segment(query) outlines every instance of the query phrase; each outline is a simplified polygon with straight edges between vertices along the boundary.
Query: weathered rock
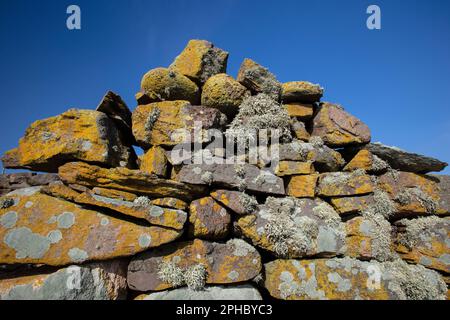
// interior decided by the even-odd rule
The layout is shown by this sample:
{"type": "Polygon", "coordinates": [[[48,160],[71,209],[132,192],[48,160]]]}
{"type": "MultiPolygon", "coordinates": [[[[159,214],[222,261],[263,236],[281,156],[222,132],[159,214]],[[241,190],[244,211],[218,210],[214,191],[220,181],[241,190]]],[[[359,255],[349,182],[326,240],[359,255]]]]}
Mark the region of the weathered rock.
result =
{"type": "Polygon", "coordinates": [[[146,105],[141,105],[136,108],[132,115],[133,127],[133,133],[136,138],[138,144],[145,149],[149,148],[153,145],[172,146],[178,145],[184,143],[189,143],[194,141],[194,129],[198,131],[200,142],[207,142],[210,138],[205,130],[212,129],[222,129],[226,124],[227,120],[226,116],[216,109],[202,106],[192,106],[186,101],[165,101],[146,105]],[[196,123],[202,126],[195,128],[196,123]]]}
{"type": "Polygon", "coordinates": [[[169,68],[182,74],[201,84],[205,83],[210,77],[220,73],[225,73],[226,71],[229,53],[221,49],[216,47],[210,42],[202,40],[190,40],[182,53],[178,56],[176,58],[169,68]]]}
{"type": "Polygon", "coordinates": [[[151,204],[158,206],[176,209],[182,210],[186,210],[188,206],[188,204],[184,201],[176,198],[168,197],[163,197],[165,198],[160,198],[151,200],[151,204]]]}
{"type": "Polygon", "coordinates": [[[383,160],[374,155],[366,149],[360,149],[355,155],[348,164],[344,167],[343,171],[352,171],[360,169],[364,170],[368,172],[378,173],[385,172],[390,166],[383,160]]]}
{"type": "Polygon", "coordinates": [[[257,167],[246,163],[247,164],[225,164],[219,165],[215,164],[209,165],[205,164],[199,165],[187,165],[182,167],[177,176],[178,181],[191,184],[204,185],[211,185],[228,188],[237,188],[241,190],[245,190],[262,193],[284,195],[284,185],[283,180],[267,170],[261,170],[257,167]]]}
{"type": "Polygon", "coordinates": [[[287,176],[295,175],[310,174],[314,172],[314,167],[311,162],[307,162],[287,161],[280,161],[276,167],[275,170],[275,174],[280,177],[287,176]]]}
{"type": "Polygon", "coordinates": [[[437,270],[449,274],[450,270],[450,222],[449,218],[441,218],[432,216],[430,217],[423,217],[410,220],[404,219],[396,222],[397,230],[396,249],[403,259],[409,262],[420,264],[428,268],[437,270]]]}
{"type": "MultiPolygon", "coordinates": [[[[53,183],[47,186],[43,186],[40,190],[41,193],[57,198],[58,198],[72,202],[75,202],[75,199],[80,195],[79,191],[67,186],[60,182],[56,183],[53,183]]],[[[85,192],[87,191],[82,191],[85,192]]]]}
{"type": "Polygon", "coordinates": [[[132,150],[124,145],[113,121],[101,112],[89,110],[71,109],[60,115],[35,122],[27,129],[24,137],[20,139],[18,147],[5,153],[2,159],[4,168],[23,168],[37,171],[56,172],[58,167],[64,163],[77,160],[114,167],[132,167],[130,160],[133,156],[132,150]]]}
{"type": "Polygon", "coordinates": [[[189,200],[204,195],[207,189],[202,186],[196,185],[190,185],[171,180],[161,179],[154,175],[147,174],[140,171],[123,168],[119,168],[107,169],[79,162],[74,162],[63,165],[59,169],[59,175],[63,181],[69,184],[74,183],[86,186],[108,188],[134,193],[155,197],[176,197],[185,200],[189,200]]]}
{"type": "Polygon", "coordinates": [[[186,287],[147,294],[140,295],[134,300],[201,300],[205,301],[224,300],[263,300],[258,290],[250,284],[242,284],[244,285],[226,286],[208,286],[203,289],[205,290],[198,291],[190,289],[186,287]]]}
{"type": "Polygon", "coordinates": [[[189,228],[189,234],[196,238],[211,240],[221,240],[227,237],[230,231],[231,221],[231,217],[225,208],[220,205],[211,197],[205,197],[194,201],[190,203],[189,220],[190,223],[189,228]]]}
{"type": "Polygon", "coordinates": [[[59,181],[59,178],[57,174],[49,173],[51,174],[41,174],[26,172],[21,173],[5,174],[0,174],[0,195],[3,195],[12,191],[18,189],[35,186],[47,185],[53,182],[59,181]]]}
{"type": "Polygon", "coordinates": [[[429,157],[405,151],[398,148],[384,145],[380,143],[372,143],[366,146],[369,151],[385,161],[394,169],[402,171],[421,173],[425,173],[435,171],[442,171],[448,164],[439,160],[429,157]]]}
{"type": "Polygon", "coordinates": [[[311,104],[300,103],[296,102],[298,103],[293,103],[283,104],[290,117],[295,117],[301,120],[308,120],[313,116],[314,110],[313,105],[311,104]]]}
{"type": "Polygon", "coordinates": [[[310,175],[299,175],[291,176],[287,185],[286,191],[286,195],[298,198],[314,198],[317,181],[319,174],[312,174],[310,175]]]}
{"type": "Polygon", "coordinates": [[[151,204],[150,200],[146,197],[138,198],[133,202],[102,196],[88,192],[81,193],[74,200],[76,203],[88,205],[96,207],[109,209],[127,216],[145,220],[154,225],[172,228],[179,230],[183,229],[183,227],[187,219],[187,213],[181,210],[176,210],[164,208],[151,204]],[[142,201],[138,201],[141,199],[145,199],[142,201]]]}
{"type": "Polygon", "coordinates": [[[365,195],[353,197],[340,197],[331,199],[331,203],[337,212],[342,215],[360,213],[368,209],[374,202],[374,198],[372,194],[368,194],[370,195],[365,195]]]}
{"type": "Polygon", "coordinates": [[[118,257],[129,256],[174,240],[180,236],[180,232],[175,230],[152,226],[148,227],[138,225],[107,216],[95,211],[83,209],[72,203],[39,193],[39,187],[16,190],[7,196],[14,198],[14,205],[4,209],[0,209],[0,264],[13,264],[17,263],[26,264],[42,264],[60,266],[88,261],[104,260],[118,257]]]}
{"type": "Polygon", "coordinates": [[[201,103],[202,105],[219,109],[223,113],[230,117],[232,117],[237,114],[239,107],[246,98],[250,96],[250,91],[230,76],[225,74],[217,74],[208,79],[202,88],[201,103]]]}
{"type": "Polygon", "coordinates": [[[262,266],[259,254],[253,247],[244,241],[239,239],[230,240],[225,244],[204,241],[197,239],[189,242],[179,242],[146,252],[134,257],[129,265],[127,281],[130,288],[137,291],[157,291],[167,289],[173,287],[172,284],[162,281],[158,273],[161,267],[166,263],[172,262],[179,268],[183,270],[191,266],[201,264],[206,267],[207,274],[206,279],[206,284],[222,284],[243,282],[252,279],[259,274],[262,266]]]}
{"type": "Polygon", "coordinates": [[[346,257],[342,259],[337,258],[329,259],[301,260],[276,260],[265,264],[265,285],[271,296],[279,299],[296,300],[328,299],[333,300],[377,300],[420,299],[427,300],[444,299],[447,292],[446,285],[437,273],[419,266],[409,265],[399,259],[393,262],[365,262],[346,257]]]}
{"type": "Polygon", "coordinates": [[[162,147],[156,146],[150,148],[146,153],[139,158],[140,160],[139,166],[141,171],[151,174],[155,174],[161,177],[167,177],[169,171],[168,162],[165,151],[162,147]]]}
{"type": "Polygon", "coordinates": [[[323,89],[320,85],[311,83],[306,81],[295,81],[291,82],[283,83],[282,88],[282,98],[283,102],[295,102],[312,103],[320,101],[320,100],[323,95],[323,89]]]}
{"type": "Polygon", "coordinates": [[[262,66],[254,61],[250,59],[244,59],[243,63],[242,63],[238,72],[237,81],[238,81],[254,93],[264,93],[268,95],[277,101],[279,101],[281,95],[282,85],[270,71],[266,68],[262,66]]]}
{"type": "Polygon", "coordinates": [[[127,291],[126,275],[127,267],[127,261],[122,259],[103,262],[86,264],[81,266],[74,265],[49,273],[24,275],[0,280],[0,300],[119,300],[126,299],[127,291]]]}
{"type": "Polygon", "coordinates": [[[160,101],[168,100],[172,101],[179,100],[186,100],[193,104],[198,104],[200,100],[200,94],[198,86],[192,81],[181,73],[164,68],[157,68],[151,70],[144,75],[141,82],[141,92],[145,93],[153,101],[155,96],[160,101]]]}
{"type": "Polygon", "coordinates": [[[325,143],[327,145],[336,147],[354,144],[362,144],[370,142],[371,138],[370,129],[365,124],[355,117],[346,112],[341,106],[329,103],[321,103],[317,114],[314,118],[312,136],[320,136],[325,143]]]}
{"type": "Polygon", "coordinates": [[[129,145],[136,143],[132,133],[131,126],[132,125],[131,118],[132,114],[125,102],[124,102],[120,96],[109,90],[102,99],[98,106],[97,106],[96,110],[104,113],[110,117],[115,123],[117,127],[123,135],[125,143],[129,145]]]}
{"type": "Polygon", "coordinates": [[[436,212],[440,214],[444,214],[446,215],[450,214],[450,176],[448,175],[433,175],[432,177],[436,178],[436,183],[438,183],[438,185],[440,197],[438,204],[438,206],[436,212]]]}
{"type": "Polygon", "coordinates": [[[259,205],[259,211],[254,214],[241,217],[237,222],[237,226],[240,232],[256,246],[264,249],[279,257],[298,258],[312,256],[333,256],[343,253],[345,241],[345,226],[341,221],[338,215],[330,205],[319,199],[274,198],[269,197],[264,205],[259,205]]]}
{"type": "Polygon", "coordinates": [[[290,125],[291,123],[291,128],[294,134],[295,138],[296,138],[299,140],[305,141],[309,141],[310,137],[310,135],[306,128],[304,123],[295,119],[292,119],[291,117],[290,125]]]}
{"type": "Polygon", "coordinates": [[[434,177],[407,172],[401,172],[391,171],[379,177],[378,182],[378,187],[389,195],[389,198],[394,201],[396,208],[396,217],[399,217],[409,215],[424,215],[437,213],[438,204],[440,197],[439,189],[434,177]]]}
{"type": "Polygon", "coordinates": [[[98,187],[93,187],[92,192],[98,195],[116,199],[121,200],[130,201],[134,201],[137,197],[135,194],[123,191],[113,189],[109,189],[98,187]]]}
{"type": "Polygon", "coordinates": [[[254,197],[239,191],[223,190],[216,190],[210,194],[212,198],[221,203],[221,204],[235,213],[239,215],[244,215],[254,213],[257,209],[258,202],[254,197]]]}
{"type": "Polygon", "coordinates": [[[140,91],[134,95],[138,105],[142,105],[149,104],[154,102],[158,102],[162,99],[158,98],[155,94],[148,93],[151,95],[149,95],[141,91],[140,91]]]}
{"type": "Polygon", "coordinates": [[[374,184],[370,176],[365,174],[364,172],[356,171],[351,173],[341,172],[322,173],[318,179],[317,193],[318,195],[328,197],[347,196],[368,194],[374,192],[374,184]]]}

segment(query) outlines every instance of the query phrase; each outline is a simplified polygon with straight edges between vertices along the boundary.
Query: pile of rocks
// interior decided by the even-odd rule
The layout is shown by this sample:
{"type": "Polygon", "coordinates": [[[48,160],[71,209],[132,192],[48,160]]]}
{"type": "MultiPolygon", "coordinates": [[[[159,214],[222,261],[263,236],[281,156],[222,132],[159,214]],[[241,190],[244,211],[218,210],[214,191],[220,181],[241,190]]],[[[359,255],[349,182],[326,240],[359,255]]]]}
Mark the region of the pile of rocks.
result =
{"type": "Polygon", "coordinates": [[[339,105],[320,101],[324,88],[305,81],[280,83],[268,69],[249,59],[243,61],[236,80],[226,73],[228,53],[206,41],[192,40],[168,68],[156,68],[144,74],[135,110],[131,112],[118,94],[108,92],[95,110],[71,109],[60,115],[35,122],[26,131],[17,148],[9,151],[2,158],[4,168],[49,172],[45,174],[25,173],[0,175],[0,299],[259,299],[266,298],[289,299],[446,299],[450,268],[450,176],[426,174],[446,168],[446,163],[371,141],[370,128],[339,105]],[[262,145],[251,145],[253,131],[267,146],[263,157],[262,145]],[[246,143],[243,154],[238,154],[233,147],[246,143]],[[134,147],[141,147],[145,153],[137,157],[134,147]],[[231,153],[228,147],[217,141],[232,141],[231,153]],[[251,162],[252,150],[260,157],[251,162]],[[264,137],[261,130],[270,130],[270,135],[264,137]]]}

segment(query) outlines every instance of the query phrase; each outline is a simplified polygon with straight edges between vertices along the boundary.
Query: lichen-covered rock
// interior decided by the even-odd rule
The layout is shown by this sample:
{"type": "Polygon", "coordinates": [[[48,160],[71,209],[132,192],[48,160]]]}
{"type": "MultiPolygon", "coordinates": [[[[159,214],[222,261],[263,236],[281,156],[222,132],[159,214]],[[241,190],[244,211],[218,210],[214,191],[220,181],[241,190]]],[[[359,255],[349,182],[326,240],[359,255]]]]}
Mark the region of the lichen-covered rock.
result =
{"type": "Polygon", "coordinates": [[[134,154],[130,148],[124,145],[118,130],[112,120],[104,113],[91,110],[70,109],[60,115],[37,121],[27,128],[24,136],[20,139],[18,147],[5,153],[2,159],[4,168],[23,168],[38,171],[57,172],[58,166],[71,161],[82,161],[114,167],[134,167],[130,161],[134,154]]]}
{"type": "Polygon", "coordinates": [[[180,231],[154,226],[148,227],[142,226],[105,215],[98,212],[81,208],[75,204],[39,193],[39,187],[21,189],[8,194],[14,201],[14,205],[4,209],[0,209],[0,264],[42,264],[60,266],[88,261],[105,260],[117,257],[129,256],[153,247],[173,241],[181,235],[180,231]]]}
{"type": "Polygon", "coordinates": [[[117,127],[123,135],[126,144],[130,145],[136,143],[132,133],[131,126],[132,125],[131,118],[132,113],[126,104],[120,96],[109,90],[102,99],[98,106],[97,106],[96,110],[104,113],[110,117],[115,123],[117,127]]]}
{"type": "Polygon", "coordinates": [[[258,203],[255,197],[239,191],[223,190],[216,190],[210,194],[212,198],[221,203],[221,204],[235,213],[239,215],[244,215],[253,213],[257,208],[258,203]]]}
{"type": "Polygon", "coordinates": [[[145,154],[139,157],[139,166],[141,171],[151,174],[155,174],[162,177],[167,177],[169,170],[168,162],[165,151],[162,147],[155,146],[147,150],[145,154]]]}
{"type": "Polygon", "coordinates": [[[433,177],[407,172],[390,171],[379,177],[378,182],[378,187],[387,193],[390,199],[395,203],[396,211],[396,217],[415,215],[421,215],[438,214],[437,210],[440,197],[439,189],[435,179],[433,177]]]}
{"type": "Polygon", "coordinates": [[[406,219],[402,219],[396,223],[397,230],[396,249],[403,259],[410,262],[420,264],[428,268],[437,270],[447,274],[450,273],[450,222],[449,218],[441,218],[434,216],[429,217],[422,217],[410,220],[406,219]]]}
{"type": "Polygon", "coordinates": [[[374,155],[366,149],[360,149],[355,155],[348,164],[344,167],[343,171],[354,171],[360,169],[364,170],[368,172],[379,173],[385,172],[390,166],[383,160],[374,155]]]}
{"type": "Polygon", "coordinates": [[[160,226],[182,230],[187,219],[187,213],[181,210],[175,210],[161,207],[151,204],[151,201],[145,197],[136,198],[134,201],[120,200],[116,198],[111,198],[99,195],[89,192],[85,192],[78,195],[74,200],[76,203],[88,205],[100,208],[105,208],[127,216],[148,221],[150,224],[160,226]]]}
{"type": "Polygon", "coordinates": [[[320,101],[320,100],[323,95],[323,89],[320,85],[311,83],[306,81],[295,81],[291,82],[283,83],[282,88],[282,98],[283,102],[295,102],[312,103],[320,101]]]}
{"type": "Polygon", "coordinates": [[[371,134],[368,126],[355,117],[346,112],[341,106],[329,103],[321,103],[317,114],[314,118],[312,136],[320,136],[327,145],[336,147],[354,144],[362,144],[370,142],[371,138],[371,134]]]}
{"type": "Polygon", "coordinates": [[[194,129],[198,130],[200,141],[195,142],[206,142],[210,139],[206,131],[213,128],[218,129],[223,129],[227,122],[226,116],[216,109],[202,106],[192,106],[186,101],[164,101],[145,105],[141,105],[136,108],[132,115],[133,129],[133,133],[136,138],[138,144],[143,148],[147,149],[154,145],[161,146],[174,146],[183,143],[187,143],[194,142],[194,129]],[[201,127],[194,128],[197,122],[201,127]]]}
{"type": "Polygon", "coordinates": [[[286,176],[299,175],[306,174],[310,174],[314,172],[314,167],[310,161],[308,162],[286,161],[280,161],[276,167],[275,169],[275,173],[276,175],[281,177],[286,176]]]}
{"type": "Polygon", "coordinates": [[[126,275],[127,267],[127,261],[122,259],[96,263],[91,263],[79,266],[73,265],[56,271],[51,273],[37,273],[21,275],[15,275],[15,277],[4,278],[0,280],[0,300],[119,300],[126,299],[127,291],[126,275]]]}
{"type": "Polygon", "coordinates": [[[203,186],[195,185],[190,185],[171,180],[161,179],[154,175],[147,174],[137,170],[131,170],[124,168],[119,168],[107,169],[79,162],[74,162],[63,165],[59,169],[59,175],[64,182],[68,184],[78,184],[91,187],[98,187],[114,189],[154,197],[176,197],[185,200],[189,200],[205,194],[206,190],[203,186]]]}
{"type": "Polygon", "coordinates": [[[290,122],[292,131],[294,134],[295,138],[296,138],[299,140],[305,141],[309,141],[310,137],[310,133],[307,130],[304,122],[299,121],[294,118],[291,118],[290,122]]]}
{"type": "Polygon", "coordinates": [[[189,218],[189,234],[196,238],[211,240],[220,240],[225,238],[230,233],[231,217],[227,210],[219,204],[211,197],[205,197],[194,201],[190,203],[189,218]]]}
{"type": "MultiPolygon", "coordinates": [[[[40,192],[47,195],[65,200],[72,202],[75,202],[75,199],[80,195],[80,191],[74,189],[66,185],[65,185],[61,182],[56,182],[58,183],[53,183],[47,186],[44,186],[40,188],[40,192]]],[[[87,191],[82,191],[85,192],[87,191]]]]}
{"type": "Polygon", "coordinates": [[[308,120],[313,117],[314,109],[312,104],[308,104],[300,103],[296,102],[298,103],[293,103],[283,104],[290,117],[294,117],[300,120],[308,120]]]}
{"type": "Polygon", "coordinates": [[[165,197],[163,198],[151,199],[151,204],[158,206],[176,209],[182,210],[186,210],[188,206],[188,204],[184,201],[183,200],[171,197],[165,197]]]}
{"type": "Polygon", "coordinates": [[[365,195],[360,196],[342,197],[332,198],[331,203],[337,212],[342,215],[360,213],[367,210],[368,208],[374,204],[374,196],[371,194],[365,195]]]}
{"type": "Polygon", "coordinates": [[[374,184],[370,176],[365,174],[363,171],[355,171],[351,173],[341,172],[334,172],[321,174],[318,181],[317,192],[318,195],[328,197],[347,196],[368,194],[374,192],[374,184]]]}
{"type": "Polygon", "coordinates": [[[205,301],[224,300],[262,300],[261,294],[259,292],[256,288],[249,284],[242,284],[244,285],[222,286],[208,286],[200,291],[193,290],[186,287],[147,294],[143,294],[137,297],[135,300],[201,300],[205,301]]]}
{"type": "Polygon", "coordinates": [[[238,72],[237,80],[246,87],[251,90],[253,94],[260,93],[264,93],[279,102],[281,96],[282,86],[280,82],[276,78],[268,69],[262,66],[254,61],[250,59],[245,59],[242,63],[238,72]]]}
{"type": "Polygon", "coordinates": [[[230,117],[232,117],[237,114],[239,106],[241,105],[244,100],[250,96],[250,91],[230,76],[226,74],[217,74],[208,79],[202,88],[201,103],[202,105],[219,109],[223,113],[230,117]]]}
{"type": "MultiPolygon", "coordinates": [[[[223,284],[244,282],[254,278],[260,273],[262,267],[259,253],[250,245],[244,241],[239,239],[234,239],[230,240],[225,243],[215,243],[196,239],[192,241],[175,243],[135,256],[129,265],[127,281],[130,288],[137,291],[159,291],[174,287],[174,283],[169,283],[161,280],[161,268],[170,263],[176,268],[182,271],[192,266],[200,264],[206,268],[206,284],[223,284]]],[[[180,281],[178,286],[184,285],[184,281],[180,281]]]]}
{"type": "Polygon", "coordinates": [[[164,68],[157,68],[151,70],[144,75],[141,82],[141,91],[150,97],[155,97],[160,101],[168,100],[172,101],[179,100],[186,100],[193,104],[198,104],[200,100],[200,94],[198,86],[192,81],[181,73],[164,68]]]}
{"type": "Polygon", "coordinates": [[[59,181],[58,175],[53,173],[48,173],[42,174],[27,172],[23,172],[19,173],[5,174],[0,174],[0,196],[8,193],[15,190],[28,187],[37,186],[47,185],[51,183],[59,181]]]}
{"type": "Polygon", "coordinates": [[[314,198],[317,181],[319,174],[311,174],[309,175],[295,175],[290,177],[286,189],[286,194],[293,197],[300,198],[314,198]]]}
{"type": "Polygon", "coordinates": [[[436,180],[436,182],[438,185],[440,197],[437,208],[436,212],[439,214],[449,215],[450,213],[450,176],[448,175],[433,175],[433,176],[436,180]]]}
{"type": "Polygon", "coordinates": [[[205,83],[209,78],[217,74],[226,72],[228,57],[229,56],[228,52],[216,47],[210,42],[202,40],[190,40],[185,48],[180,55],[176,57],[176,58],[169,68],[170,69],[178,72],[201,84],[205,83]]]}
{"type": "Polygon", "coordinates": [[[334,300],[385,300],[389,299],[396,300],[428,300],[445,299],[447,291],[445,284],[440,276],[435,272],[416,265],[410,265],[400,260],[380,263],[375,261],[366,262],[346,257],[342,258],[306,260],[276,260],[265,264],[265,286],[272,297],[288,300],[321,300],[325,299],[334,300]]]}
{"type": "Polygon", "coordinates": [[[265,249],[278,257],[298,258],[312,256],[333,256],[343,253],[345,242],[345,226],[341,221],[339,216],[330,205],[319,199],[274,198],[268,197],[264,205],[259,205],[259,211],[251,215],[241,217],[237,222],[237,227],[244,237],[249,238],[255,246],[265,249]]]}
{"type": "Polygon", "coordinates": [[[284,195],[285,192],[283,180],[272,173],[268,170],[262,170],[255,166],[246,163],[244,164],[217,164],[187,165],[182,167],[177,176],[178,181],[190,184],[203,185],[211,185],[228,188],[237,189],[269,194],[284,195]]]}
{"type": "Polygon", "coordinates": [[[98,195],[107,197],[120,200],[130,201],[134,201],[137,197],[135,194],[128,192],[113,189],[109,189],[98,187],[93,187],[92,192],[98,195]]]}
{"type": "Polygon", "coordinates": [[[435,171],[440,171],[449,165],[448,164],[437,159],[405,151],[396,147],[387,146],[380,143],[373,143],[366,146],[369,151],[385,161],[389,164],[391,168],[402,171],[421,173],[425,173],[435,171]]]}

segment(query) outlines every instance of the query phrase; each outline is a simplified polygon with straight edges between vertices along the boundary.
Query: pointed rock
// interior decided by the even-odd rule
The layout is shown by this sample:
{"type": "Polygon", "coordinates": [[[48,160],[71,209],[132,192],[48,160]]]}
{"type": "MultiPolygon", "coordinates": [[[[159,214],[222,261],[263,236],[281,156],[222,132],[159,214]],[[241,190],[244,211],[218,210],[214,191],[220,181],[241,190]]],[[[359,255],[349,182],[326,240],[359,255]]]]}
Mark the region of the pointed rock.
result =
{"type": "Polygon", "coordinates": [[[265,93],[273,99],[279,102],[281,95],[282,85],[276,78],[268,69],[264,67],[252,60],[246,58],[242,63],[238,72],[237,81],[239,82],[252,91],[253,94],[260,93],[265,93]]]}

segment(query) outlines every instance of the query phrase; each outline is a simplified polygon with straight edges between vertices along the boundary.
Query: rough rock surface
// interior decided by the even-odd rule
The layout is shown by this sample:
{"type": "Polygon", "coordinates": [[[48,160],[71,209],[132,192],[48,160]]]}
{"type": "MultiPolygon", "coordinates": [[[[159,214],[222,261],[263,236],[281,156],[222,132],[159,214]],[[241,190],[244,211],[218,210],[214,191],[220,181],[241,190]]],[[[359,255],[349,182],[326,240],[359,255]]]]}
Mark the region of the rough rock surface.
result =
{"type": "Polygon", "coordinates": [[[205,197],[191,202],[189,212],[189,221],[190,223],[188,231],[192,237],[210,240],[221,240],[227,237],[229,233],[231,224],[231,217],[227,210],[223,207],[211,197],[205,197]]]}
{"type": "Polygon", "coordinates": [[[440,199],[438,204],[437,213],[442,214],[450,214],[450,176],[448,175],[433,175],[433,176],[438,184],[439,191],[440,195],[440,199]]]}
{"type": "Polygon", "coordinates": [[[123,260],[113,260],[111,261],[87,264],[80,266],[74,265],[60,269],[54,272],[40,273],[8,278],[0,278],[0,300],[121,300],[126,298],[127,294],[126,272],[127,268],[127,261],[123,260]]]}
{"type": "Polygon", "coordinates": [[[286,194],[293,197],[300,198],[314,198],[316,186],[319,175],[317,174],[312,174],[310,175],[295,175],[290,177],[286,189],[286,194]]]}
{"type": "Polygon", "coordinates": [[[363,172],[356,171],[353,173],[346,173],[342,172],[330,173],[324,173],[320,175],[318,182],[317,191],[318,195],[327,197],[340,196],[347,196],[367,194],[373,192],[374,188],[374,185],[369,175],[364,174],[363,172]]]}
{"type": "Polygon", "coordinates": [[[424,173],[435,171],[442,171],[448,164],[439,160],[429,157],[405,151],[398,148],[384,145],[380,143],[372,143],[366,146],[369,151],[385,161],[394,169],[411,172],[424,173]]]}
{"type": "Polygon", "coordinates": [[[154,146],[148,150],[145,154],[139,157],[139,167],[141,171],[151,174],[155,174],[161,177],[167,177],[169,172],[169,167],[167,157],[164,149],[158,146],[154,146]]]}
{"type": "Polygon", "coordinates": [[[51,173],[41,174],[26,172],[19,173],[5,174],[0,175],[0,196],[8,193],[17,189],[25,188],[35,186],[47,185],[53,182],[59,181],[58,175],[51,173]]]}
{"type": "Polygon", "coordinates": [[[374,198],[372,194],[367,195],[346,197],[337,197],[331,199],[331,203],[338,213],[342,215],[360,213],[368,209],[374,202],[374,198]]]}
{"type": "Polygon", "coordinates": [[[14,205],[0,210],[0,264],[28,263],[61,266],[88,261],[103,260],[125,256],[129,256],[153,247],[173,241],[180,236],[180,232],[175,230],[152,226],[150,227],[142,226],[105,215],[95,211],[83,209],[72,203],[45,195],[39,193],[39,187],[21,189],[7,195],[14,200],[14,205]]]}
{"type": "Polygon", "coordinates": [[[306,120],[310,119],[313,115],[314,111],[313,105],[312,104],[308,104],[296,102],[296,103],[290,102],[292,103],[283,104],[290,117],[295,117],[301,120],[306,120]]]}
{"type": "Polygon", "coordinates": [[[239,215],[243,215],[253,213],[257,208],[258,203],[256,199],[251,196],[239,191],[223,190],[216,190],[210,194],[212,198],[221,203],[221,204],[235,213],[239,215]]]}
{"type": "Polygon", "coordinates": [[[323,88],[319,85],[315,84],[305,81],[294,81],[292,82],[283,83],[282,88],[282,98],[283,102],[294,102],[311,103],[318,102],[323,95],[323,88]]]}
{"type": "Polygon", "coordinates": [[[79,160],[111,167],[132,167],[133,165],[130,161],[132,154],[130,148],[125,146],[113,121],[100,111],[71,109],[57,116],[34,122],[26,131],[24,137],[20,139],[18,147],[7,152],[2,159],[4,168],[23,168],[38,171],[57,172],[59,166],[67,162],[79,160]]]}
{"type": "Polygon", "coordinates": [[[371,138],[370,129],[365,124],[355,117],[349,114],[339,105],[328,103],[322,103],[319,108],[318,112],[313,121],[313,127],[312,136],[320,136],[327,145],[336,147],[349,145],[352,144],[362,144],[370,142],[371,138]]]}
{"type": "Polygon", "coordinates": [[[278,101],[281,95],[282,85],[270,71],[266,68],[262,66],[254,61],[250,59],[245,59],[241,65],[238,73],[237,80],[246,87],[252,91],[252,93],[264,93],[278,101]]]}
{"type": "Polygon", "coordinates": [[[131,289],[138,291],[160,291],[174,286],[159,279],[158,271],[162,263],[172,262],[182,269],[197,264],[203,264],[206,268],[207,275],[206,280],[206,284],[223,284],[243,282],[254,278],[259,274],[262,266],[260,256],[256,249],[242,240],[238,239],[233,239],[224,244],[204,241],[196,239],[192,241],[176,243],[143,253],[134,257],[128,267],[128,284],[131,289]]]}

